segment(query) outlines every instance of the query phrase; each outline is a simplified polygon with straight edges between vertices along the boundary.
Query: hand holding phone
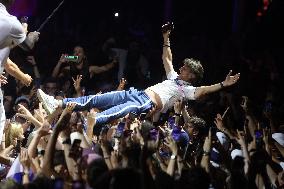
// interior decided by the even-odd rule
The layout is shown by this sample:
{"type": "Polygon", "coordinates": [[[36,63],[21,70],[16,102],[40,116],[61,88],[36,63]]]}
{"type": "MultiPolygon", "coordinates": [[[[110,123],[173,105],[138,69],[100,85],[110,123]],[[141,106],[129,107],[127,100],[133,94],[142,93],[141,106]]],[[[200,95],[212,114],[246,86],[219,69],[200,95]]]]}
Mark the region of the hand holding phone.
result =
{"type": "Polygon", "coordinates": [[[69,152],[69,157],[75,160],[75,161],[79,159],[82,155],[83,150],[82,147],[80,147],[81,140],[79,139],[74,139],[74,140],[69,152]]]}
{"type": "Polygon", "coordinates": [[[114,137],[117,138],[121,138],[121,137],[123,134],[125,126],[125,123],[124,122],[120,122],[117,126],[116,131],[114,137]]]}

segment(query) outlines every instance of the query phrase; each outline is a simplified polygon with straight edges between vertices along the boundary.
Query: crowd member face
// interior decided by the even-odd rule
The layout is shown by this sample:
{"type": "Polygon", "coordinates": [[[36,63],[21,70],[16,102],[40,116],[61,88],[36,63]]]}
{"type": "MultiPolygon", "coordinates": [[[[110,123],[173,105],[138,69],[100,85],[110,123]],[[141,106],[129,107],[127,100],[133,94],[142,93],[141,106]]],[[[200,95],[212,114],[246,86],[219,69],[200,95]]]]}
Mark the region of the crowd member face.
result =
{"type": "Polygon", "coordinates": [[[74,56],[78,56],[78,63],[82,63],[82,61],[85,56],[84,49],[82,47],[78,46],[77,45],[74,49],[74,53],[73,51],[74,56]]]}
{"type": "Polygon", "coordinates": [[[57,87],[56,83],[46,83],[45,86],[45,91],[48,95],[55,96],[56,90],[57,92],[57,87]]]}
{"type": "Polygon", "coordinates": [[[188,66],[184,64],[180,69],[179,68],[180,73],[178,77],[180,80],[184,80],[185,81],[190,82],[196,79],[196,77],[194,73],[192,73],[192,72],[189,66],[188,66]]]}
{"type": "Polygon", "coordinates": [[[186,123],[184,128],[190,136],[191,138],[195,138],[198,134],[199,133],[198,129],[196,129],[192,123],[186,123]]]}

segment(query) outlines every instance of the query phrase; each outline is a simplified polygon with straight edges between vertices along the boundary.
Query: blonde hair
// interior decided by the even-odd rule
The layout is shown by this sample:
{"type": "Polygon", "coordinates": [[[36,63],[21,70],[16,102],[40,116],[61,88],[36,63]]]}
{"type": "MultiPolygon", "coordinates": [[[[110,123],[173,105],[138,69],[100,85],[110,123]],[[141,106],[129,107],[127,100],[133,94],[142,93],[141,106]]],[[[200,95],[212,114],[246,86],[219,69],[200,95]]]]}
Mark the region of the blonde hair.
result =
{"type": "Polygon", "coordinates": [[[23,139],[24,135],[23,136],[24,130],[23,132],[22,124],[18,123],[11,123],[7,130],[6,134],[5,135],[5,145],[8,146],[9,146],[14,143],[13,142],[15,138],[18,139],[23,139]]]}

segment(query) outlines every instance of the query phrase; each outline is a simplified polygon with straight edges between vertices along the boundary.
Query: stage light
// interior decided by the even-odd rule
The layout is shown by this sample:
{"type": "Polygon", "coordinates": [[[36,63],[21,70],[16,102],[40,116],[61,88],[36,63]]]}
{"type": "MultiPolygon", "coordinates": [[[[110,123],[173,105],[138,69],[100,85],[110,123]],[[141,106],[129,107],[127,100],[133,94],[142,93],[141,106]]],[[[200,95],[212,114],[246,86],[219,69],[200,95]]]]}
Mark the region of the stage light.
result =
{"type": "Polygon", "coordinates": [[[119,13],[117,12],[115,12],[114,15],[115,17],[119,17],[119,13]]]}

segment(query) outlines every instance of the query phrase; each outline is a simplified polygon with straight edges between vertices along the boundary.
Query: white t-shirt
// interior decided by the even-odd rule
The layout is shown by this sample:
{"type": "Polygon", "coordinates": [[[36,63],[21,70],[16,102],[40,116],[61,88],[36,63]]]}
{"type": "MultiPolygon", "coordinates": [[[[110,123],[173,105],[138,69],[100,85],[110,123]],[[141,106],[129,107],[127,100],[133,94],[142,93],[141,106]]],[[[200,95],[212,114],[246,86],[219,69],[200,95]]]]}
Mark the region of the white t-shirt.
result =
{"type": "Polygon", "coordinates": [[[179,80],[177,79],[178,75],[173,69],[172,71],[168,73],[167,78],[168,79],[164,81],[153,86],[149,87],[149,89],[153,91],[157,94],[158,94],[162,102],[163,106],[161,112],[166,112],[169,108],[173,107],[174,103],[178,100],[184,97],[187,99],[191,100],[195,100],[194,94],[195,94],[196,87],[191,86],[190,83],[186,82],[187,81],[179,80]]]}
{"type": "Polygon", "coordinates": [[[23,27],[16,17],[11,15],[7,12],[6,7],[2,4],[0,2],[0,74],[2,74],[4,67],[4,65],[3,65],[6,61],[9,55],[10,51],[10,49],[16,46],[24,41],[26,37],[26,35],[23,27]]]}

